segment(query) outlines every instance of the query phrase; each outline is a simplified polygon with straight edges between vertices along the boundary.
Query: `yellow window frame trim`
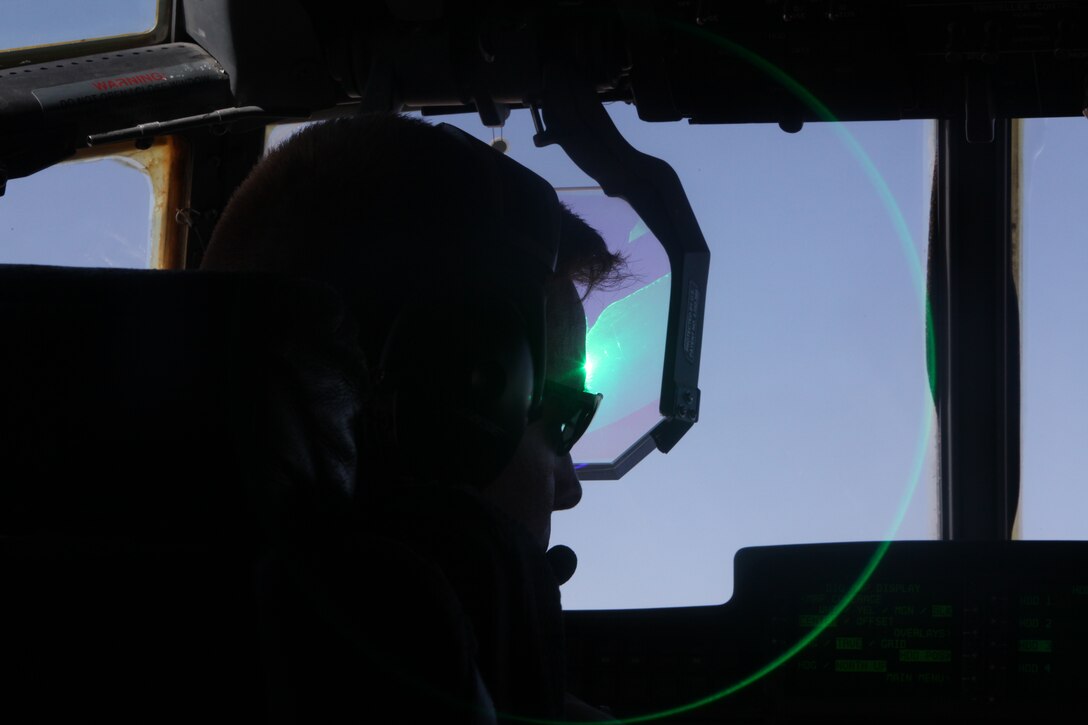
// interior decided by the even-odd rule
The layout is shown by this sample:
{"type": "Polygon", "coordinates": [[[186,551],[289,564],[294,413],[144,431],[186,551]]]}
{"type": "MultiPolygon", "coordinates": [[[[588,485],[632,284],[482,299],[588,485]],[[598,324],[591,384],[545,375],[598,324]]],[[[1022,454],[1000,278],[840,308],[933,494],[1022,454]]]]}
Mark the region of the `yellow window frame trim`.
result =
{"type": "Polygon", "coordinates": [[[156,137],[149,145],[137,144],[131,141],[82,149],[66,161],[77,162],[112,158],[127,161],[147,173],[152,187],[152,197],[149,246],[150,250],[149,268],[154,269],[184,269],[186,258],[187,228],[177,221],[178,211],[188,207],[190,172],[188,144],[178,136],[156,137]]]}

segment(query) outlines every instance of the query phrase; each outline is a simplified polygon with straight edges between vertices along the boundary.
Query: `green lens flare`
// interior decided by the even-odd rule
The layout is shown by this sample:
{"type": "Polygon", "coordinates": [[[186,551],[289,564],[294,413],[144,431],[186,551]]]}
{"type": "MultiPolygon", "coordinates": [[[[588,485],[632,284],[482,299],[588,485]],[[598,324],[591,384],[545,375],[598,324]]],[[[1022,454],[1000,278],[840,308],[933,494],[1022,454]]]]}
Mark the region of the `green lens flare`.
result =
{"type": "MultiPolygon", "coordinates": [[[[674,716],[700,708],[729,696],[760,680],[786,663],[821,635],[849,605],[868,582],[885,555],[906,514],[924,470],[926,452],[934,423],[934,402],[937,388],[936,345],[932,325],[932,315],[926,290],[924,267],[905,219],[887,183],[860,144],[821,101],[784,71],[750,50],[709,30],[677,21],[665,20],[675,29],[712,44],[742,59],[768,76],[806,105],[820,120],[831,124],[841,142],[862,168],[890,219],[917,293],[918,311],[926,326],[928,383],[920,393],[922,408],[917,445],[909,479],[884,541],[879,543],[872,557],[840,601],[812,630],[779,656],[737,682],[703,698],[666,710],[618,720],[622,723],[643,723],[674,716]]],[[[601,319],[590,332],[588,370],[593,370],[594,381],[610,380],[626,367],[627,356],[635,354],[626,346],[638,336],[613,330],[612,325],[604,326],[593,336],[601,319]]],[[[503,718],[516,721],[549,724],[561,722],[502,714],[503,718]]],[[[609,307],[620,306],[616,315],[626,313],[623,304],[640,293],[635,293],[609,307]]],[[[624,13],[627,21],[638,20],[635,13],[624,13]]],[[[662,20],[647,16],[644,21],[652,24],[662,20]]]]}
{"type": "Polygon", "coordinates": [[[658,395],[655,387],[647,399],[646,376],[638,373],[650,369],[659,369],[665,352],[665,336],[663,332],[667,327],[671,274],[665,274],[644,287],[609,305],[602,311],[587,333],[586,390],[605,392],[606,399],[590,427],[588,433],[617,421],[645,406],[658,395]]]}

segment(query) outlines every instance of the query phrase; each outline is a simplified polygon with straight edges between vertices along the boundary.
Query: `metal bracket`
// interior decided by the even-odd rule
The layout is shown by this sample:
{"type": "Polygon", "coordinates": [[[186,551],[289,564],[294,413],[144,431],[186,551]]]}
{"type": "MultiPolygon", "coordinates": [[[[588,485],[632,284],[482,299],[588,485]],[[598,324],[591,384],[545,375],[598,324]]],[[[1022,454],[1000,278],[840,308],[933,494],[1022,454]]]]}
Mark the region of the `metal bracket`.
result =
{"type": "Polygon", "coordinates": [[[972,63],[965,72],[965,130],[967,143],[992,143],[994,139],[995,116],[993,106],[993,97],[992,88],[993,84],[991,68],[977,63],[972,63]]]}
{"type": "Polygon", "coordinates": [[[700,399],[698,377],[710,252],[679,179],[667,162],[637,151],[620,134],[597,97],[594,88],[567,63],[554,62],[545,66],[539,106],[531,105],[536,134],[533,141],[538,147],[557,143],[582,170],[596,180],[606,194],[627,201],[661,243],[667,253],[672,273],[666,348],[660,398],[661,421],[614,462],[590,464],[579,468],[579,478],[615,480],[655,448],[667,453],[698,419],[700,399]]]}

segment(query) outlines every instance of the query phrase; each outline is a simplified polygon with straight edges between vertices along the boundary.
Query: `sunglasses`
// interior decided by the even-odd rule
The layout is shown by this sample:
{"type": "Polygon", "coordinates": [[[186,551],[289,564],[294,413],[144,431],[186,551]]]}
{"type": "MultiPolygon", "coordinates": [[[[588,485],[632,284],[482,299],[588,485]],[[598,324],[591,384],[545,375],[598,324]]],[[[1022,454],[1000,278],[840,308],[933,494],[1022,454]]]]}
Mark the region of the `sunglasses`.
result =
{"type": "Polygon", "coordinates": [[[541,402],[540,416],[557,425],[556,436],[557,454],[562,455],[567,454],[588,428],[603,398],[603,394],[582,391],[551,381],[545,381],[541,402]]]}

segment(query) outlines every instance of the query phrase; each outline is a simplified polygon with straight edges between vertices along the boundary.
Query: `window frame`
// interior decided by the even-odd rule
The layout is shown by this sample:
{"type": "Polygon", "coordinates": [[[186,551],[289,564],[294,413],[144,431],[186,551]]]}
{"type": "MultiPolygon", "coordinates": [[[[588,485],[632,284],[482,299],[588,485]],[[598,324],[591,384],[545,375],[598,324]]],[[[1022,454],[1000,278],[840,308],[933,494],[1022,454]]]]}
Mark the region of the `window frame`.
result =
{"type": "Polygon", "coordinates": [[[931,364],[939,430],[939,504],[942,540],[1003,541],[1014,539],[1020,488],[1020,235],[1022,124],[1018,119],[995,119],[992,141],[975,144],[968,140],[963,119],[946,119],[939,121],[935,193],[933,199],[928,290],[931,313],[931,364]]]}
{"type": "Polygon", "coordinates": [[[156,138],[149,143],[131,141],[83,148],[59,164],[121,158],[129,160],[140,166],[148,176],[151,186],[152,207],[149,238],[149,269],[184,269],[186,256],[187,229],[178,213],[188,207],[190,176],[189,144],[181,137],[170,135],[156,138]]]}

